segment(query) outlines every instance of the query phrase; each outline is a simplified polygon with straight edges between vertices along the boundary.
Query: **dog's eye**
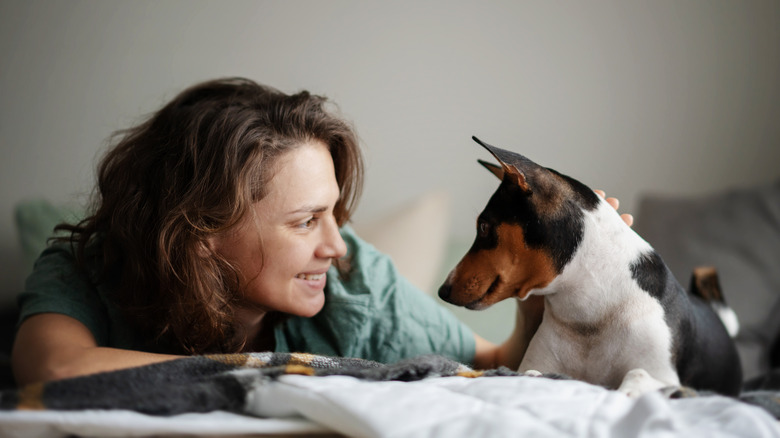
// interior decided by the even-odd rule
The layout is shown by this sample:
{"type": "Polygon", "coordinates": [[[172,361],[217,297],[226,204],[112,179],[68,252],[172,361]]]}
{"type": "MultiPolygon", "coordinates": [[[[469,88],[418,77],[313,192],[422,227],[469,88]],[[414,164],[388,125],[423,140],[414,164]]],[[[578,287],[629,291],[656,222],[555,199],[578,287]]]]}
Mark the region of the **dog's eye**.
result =
{"type": "Polygon", "coordinates": [[[487,236],[488,232],[489,232],[490,226],[487,222],[483,221],[479,221],[478,226],[478,232],[481,237],[483,237],[487,236]]]}

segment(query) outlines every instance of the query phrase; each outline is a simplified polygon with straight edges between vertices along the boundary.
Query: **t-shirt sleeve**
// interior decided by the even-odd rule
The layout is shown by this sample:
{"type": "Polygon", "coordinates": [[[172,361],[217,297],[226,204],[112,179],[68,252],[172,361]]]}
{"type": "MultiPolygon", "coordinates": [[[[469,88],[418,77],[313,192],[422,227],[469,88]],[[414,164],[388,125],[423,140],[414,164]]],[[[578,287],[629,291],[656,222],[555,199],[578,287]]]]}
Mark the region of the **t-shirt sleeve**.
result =
{"type": "Polygon", "coordinates": [[[27,279],[24,290],[17,298],[20,314],[19,323],[31,316],[42,313],[55,313],[67,315],[83,323],[94,335],[99,345],[106,345],[108,341],[108,314],[95,286],[90,282],[86,273],[79,270],[75,265],[74,256],[67,246],[55,245],[46,249],[36,261],[33,271],[27,279]]]}
{"type": "Polygon", "coordinates": [[[293,318],[287,321],[281,330],[277,330],[277,351],[303,351],[313,353],[363,358],[388,363],[425,354],[439,354],[464,363],[473,363],[475,352],[475,339],[472,331],[432,298],[418,289],[398,273],[390,258],[356,236],[350,228],[346,227],[341,231],[349,250],[350,267],[347,276],[340,275],[334,267],[329,271],[325,308],[313,318],[293,318]]]}

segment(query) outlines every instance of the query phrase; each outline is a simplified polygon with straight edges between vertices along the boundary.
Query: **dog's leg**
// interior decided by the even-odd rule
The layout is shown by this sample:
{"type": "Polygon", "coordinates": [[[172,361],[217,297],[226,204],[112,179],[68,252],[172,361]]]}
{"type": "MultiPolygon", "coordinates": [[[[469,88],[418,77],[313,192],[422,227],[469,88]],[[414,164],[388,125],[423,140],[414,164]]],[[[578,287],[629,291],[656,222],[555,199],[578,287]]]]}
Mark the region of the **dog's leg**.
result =
{"type": "Polygon", "coordinates": [[[582,359],[573,354],[570,343],[561,343],[554,327],[549,319],[543,320],[530,342],[518,369],[520,373],[531,372],[529,373],[540,372],[543,374],[561,374],[569,376],[576,379],[578,378],[582,380],[582,377],[576,373],[576,368],[567,367],[566,365],[577,363],[582,359]]]}
{"type": "Polygon", "coordinates": [[[625,376],[620,386],[617,391],[621,392],[632,398],[637,398],[645,393],[658,390],[672,386],[657,379],[650,375],[646,370],[640,368],[629,370],[625,376]]]}

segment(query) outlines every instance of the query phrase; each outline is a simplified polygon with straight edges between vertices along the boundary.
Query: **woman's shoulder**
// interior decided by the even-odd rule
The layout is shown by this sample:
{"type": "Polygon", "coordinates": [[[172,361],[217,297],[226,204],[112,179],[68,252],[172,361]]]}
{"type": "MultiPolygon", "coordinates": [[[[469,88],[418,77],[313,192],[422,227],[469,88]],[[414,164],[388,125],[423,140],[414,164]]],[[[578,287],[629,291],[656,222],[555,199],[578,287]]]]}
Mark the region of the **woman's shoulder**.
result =
{"type": "Polygon", "coordinates": [[[352,301],[358,303],[366,303],[370,301],[386,301],[388,295],[398,293],[411,293],[412,297],[425,294],[407,281],[399,272],[390,257],[378,250],[372,245],[364,240],[349,226],[341,228],[341,234],[348,248],[347,255],[334,266],[328,273],[328,287],[326,292],[330,301],[352,301]]]}
{"type": "Polygon", "coordinates": [[[85,276],[92,281],[98,273],[102,264],[100,252],[100,242],[96,239],[85,246],[82,257],[79,257],[79,250],[76,243],[62,240],[55,240],[46,247],[35,261],[31,278],[38,276],[45,276],[53,274],[61,276],[65,274],[85,276]]]}
{"type": "Polygon", "coordinates": [[[399,324],[452,324],[455,320],[433,298],[415,286],[397,270],[391,258],[362,239],[350,228],[345,227],[341,232],[348,247],[348,269],[342,270],[331,268],[326,289],[326,305],[317,317],[339,319],[346,313],[358,314],[355,319],[367,324],[369,320],[386,322],[400,317],[401,321],[395,321],[390,324],[396,328],[399,324]]]}

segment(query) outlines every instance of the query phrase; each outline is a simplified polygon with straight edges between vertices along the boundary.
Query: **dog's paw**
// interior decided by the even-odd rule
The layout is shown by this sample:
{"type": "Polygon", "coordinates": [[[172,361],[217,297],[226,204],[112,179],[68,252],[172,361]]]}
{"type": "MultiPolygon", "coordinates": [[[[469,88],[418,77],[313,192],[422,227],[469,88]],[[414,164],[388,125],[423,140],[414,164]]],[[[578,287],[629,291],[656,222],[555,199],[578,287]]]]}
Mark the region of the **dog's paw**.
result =
{"type": "Polygon", "coordinates": [[[630,398],[637,398],[647,392],[658,390],[669,386],[654,378],[645,369],[633,369],[626,374],[620,386],[616,391],[623,393],[630,398]]]}
{"type": "Polygon", "coordinates": [[[663,395],[668,398],[673,399],[679,399],[684,398],[697,397],[700,395],[697,391],[692,388],[683,386],[669,386],[660,390],[663,395]]]}
{"type": "Polygon", "coordinates": [[[522,373],[523,376],[535,377],[539,377],[543,375],[540,371],[534,370],[527,370],[522,373]]]}

